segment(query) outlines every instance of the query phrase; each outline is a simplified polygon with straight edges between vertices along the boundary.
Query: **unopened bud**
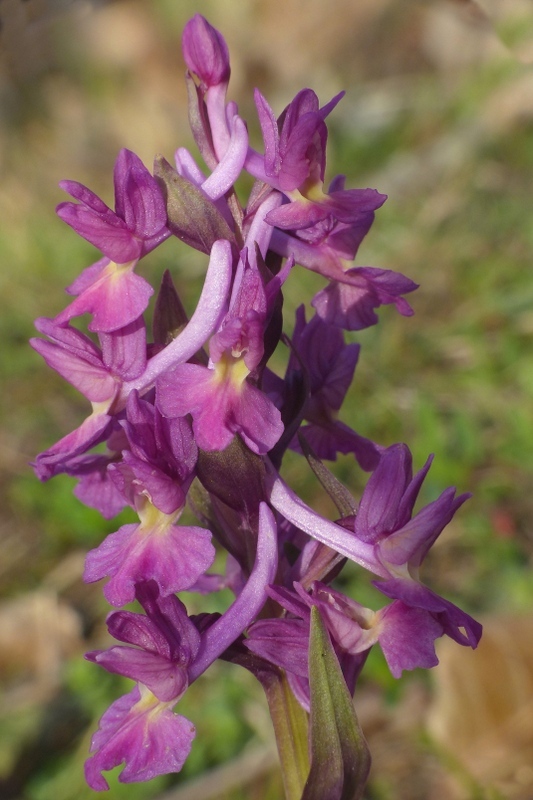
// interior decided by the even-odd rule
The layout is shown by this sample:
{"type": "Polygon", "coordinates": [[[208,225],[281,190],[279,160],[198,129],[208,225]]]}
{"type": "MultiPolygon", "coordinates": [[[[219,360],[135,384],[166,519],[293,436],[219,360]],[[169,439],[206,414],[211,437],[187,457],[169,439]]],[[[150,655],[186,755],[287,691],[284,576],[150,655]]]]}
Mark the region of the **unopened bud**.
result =
{"type": "Polygon", "coordinates": [[[197,75],[206,88],[229,82],[230,73],[229,52],[224,38],[203,16],[196,14],[186,25],[183,33],[182,44],[184,58],[189,71],[197,75]]]}

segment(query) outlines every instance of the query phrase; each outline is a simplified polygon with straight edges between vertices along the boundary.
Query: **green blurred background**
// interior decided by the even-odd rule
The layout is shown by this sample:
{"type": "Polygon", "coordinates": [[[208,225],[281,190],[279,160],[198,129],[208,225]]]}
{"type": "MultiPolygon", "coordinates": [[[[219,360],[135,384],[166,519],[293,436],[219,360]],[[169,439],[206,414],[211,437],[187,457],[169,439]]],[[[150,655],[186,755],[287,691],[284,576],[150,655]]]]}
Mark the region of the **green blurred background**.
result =
{"type": "MultiPolygon", "coordinates": [[[[484,621],[487,636],[476,654],[442,642],[440,666],[393,682],[379,654],[373,655],[355,700],[375,759],[367,800],[533,798],[533,631],[531,625],[533,533],[533,276],[532,272],[533,82],[533,10],[529,0],[455,0],[291,0],[135,1],[109,2],[0,0],[0,62],[0,376],[0,797],[4,800],[70,800],[94,795],[83,785],[82,764],[100,714],[129,684],[82,660],[85,650],[106,646],[105,605],[99,587],[82,585],[83,553],[119,526],[82,507],[71,495],[73,481],[63,476],[41,485],[27,466],[32,457],[79,424],[87,409],[84,400],[46,367],[28,345],[34,317],[56,315],[68,301],[62,290],[98,256],[55,216],[53,207],[64,198],[56,183],[62,178],[80,180],[112,204],[112,166],[120,147],[131,148],[149,165],[157,152],[171,159],[176,146],[194,147],[188,131],[180,38],[185,20],[198,10],[226,35],[232,58],[231,98],[237,100],[255,143],[260,146],[251,90],[258,85],[278,113],[302,86],[314,87],[323,103],[343,88],[348,93],[331,118],[327,177],[346,172],[348,187],[374,187],[390,195],[355,262],[398,270],[421,284],[410,298],[416,314],[409,320],[384,307],[378,326],[351,337],[363,345],[355,381],[340,418],[382,444],[406,441],[419,468],[430,452],[437,454],[421,499],[427,503],[450,484],[473,493],[424,565],[424,581],[484,621]]],[[[197,725],[197,739],[182,775],[139,786],[120,786],[112,774],[109,798],[238,799],[276,800],[282,797],[266,705],[251,676],[218,664],[191,688],[179,709],[197,725]]],[[[206,260],[172,240],[143,262],[143,273],[156,284],[169,267],[189,309],[201,286],[206,260]]],[[[287,283],[286,306],[290,311],[321,285],[315,277],[298,268],[287,283]]],[[[284,473],[294,488],[316,501],[317,485],[297,458],[289,459],[284,473]]],[[[347,567],[341,586],[362,602],[375,603],[364,577],[347,567]]],[[[357,497],[367,478],[343,457],[334,468],[357,497]]],[[[191,611],[223,609],[229,597],[190,598],[191,611]]]]}

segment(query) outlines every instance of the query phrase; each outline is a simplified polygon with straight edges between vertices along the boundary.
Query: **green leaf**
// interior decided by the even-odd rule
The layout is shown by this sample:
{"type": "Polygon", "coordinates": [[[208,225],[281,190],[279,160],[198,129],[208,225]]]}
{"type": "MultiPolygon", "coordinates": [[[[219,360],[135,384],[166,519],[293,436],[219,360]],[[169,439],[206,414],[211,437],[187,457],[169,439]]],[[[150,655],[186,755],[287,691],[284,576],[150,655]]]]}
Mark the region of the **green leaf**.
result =
{"type": "Polygon", "coordinates": [[[352,700],[319,610],[314,606],[311,610],[311,623],[309,653],[309,673],[311,704],[310,733],[311,768],[301,800],[361,800],[370,768],[370,755],[367,744],[358,722],[352,700]]]}

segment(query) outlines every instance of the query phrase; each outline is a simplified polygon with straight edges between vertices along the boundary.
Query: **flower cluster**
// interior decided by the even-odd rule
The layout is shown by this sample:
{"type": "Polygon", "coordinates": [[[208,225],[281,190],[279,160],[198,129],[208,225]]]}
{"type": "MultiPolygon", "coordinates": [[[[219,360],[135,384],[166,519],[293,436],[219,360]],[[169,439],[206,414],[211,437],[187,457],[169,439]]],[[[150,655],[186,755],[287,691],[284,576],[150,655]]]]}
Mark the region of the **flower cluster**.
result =
{"type": "Polygon", "coordinates": [[[65,181],[60,185],[74,200],[59,204],[58,216],[102,253],[67,289],[73,300],[55,319],[39,318],[33,346],[46,362],[86,397],[92,409],[80,426],[35,458],[34,469],[42,481],[64,472],[77,479],[76,497],[110,519],[128,505],[137,513],[139,522],[122,526],[87,555],[84,578],[88,583],[105,579],[104,596],[117,609],[136,600],[144,613],[115,609],[107,620],[110,635],[123,644],[87,654],[88,659],[136,683],[131,692],[114,702],[102,718],[86,766],[86,780],[95,791],[109,788],[101,772],[122,764],[121,782],[141,781],[181,769],[196,734],[192,723],[173,711],[189,685],[217,659],[239,651],[241,661],[284,675],[302,708],[312,711],[309,677],[311,611],[318,609],[351,694],[370,648],[379,643],[393,675],[436,664],[435,640],[443,635],[475,648],[482,633],[478,622],[424,585],[418,575],[426,553],[467,497],[449,489],[415,514],[414,506],[431,461],[413,476],[411,454],[404,443],[383,448],[337,419],[359,357],[359,344],[345,344],[343,330],[356,331],[376,323],[379,306],[393,303],[401,315],[413,314],[404,296],[417,287],[410,279],[387,269],[352,265],[358,248],[386,197],[373,189],[346,189],[341,175],[325,186],[327,119],[342,95],[321,106],[312,89],[301,90],[278,118],[261,93],[254,95],[264,146],[254,150],[235,103],[226,99],[231,66],[224,38],[199,14],[186,24],[183,41],[191,129],[207,170],[203,170],[185,148],[176,150],[174,166],[159,156],[152,174],[132,151],[121,150],[114,171],[115,211],[80,183],[65,181]],[[210,256],[197,307],[189,317],[168,273],[163,276],[153,312],[153,335],[149,341],[144,317],[154,290],[137,271],[143,258],[171,236],[210,256]],[[340,519],[329,521],[305,504],[279,475],[288,448],[305,454],[339,508],[340,519]],[[295,265],[322,275],[325,285],[310,301],[313,317],[300,306],[290,335],[284,331],[283,290],[295,265]],[[385,605],[377,610],[367,609],[331,586],[347,558],[372,574],[385,605]],[[358,505],[321,462],[336,459],[338,453],[354,455],[359,467],[371,474],[358,505]],[[177,594],[185,590],[205,593],[229,586],[236,599],[223,615],[190,616],[177,594]],[[256,180],[245,204],[238,199],[234,184],[244,170],[256,180]],[[275,374],[268,362],[281,341],[288,360],[284,377],[275,374]],[[227,554],[225,575],[210,574],[216,546],[227,554]],[[178,524],[188,500],[200,525],[178,524]],[[73,322],[86,313],[91,316],[86,330],[73,322]]]}

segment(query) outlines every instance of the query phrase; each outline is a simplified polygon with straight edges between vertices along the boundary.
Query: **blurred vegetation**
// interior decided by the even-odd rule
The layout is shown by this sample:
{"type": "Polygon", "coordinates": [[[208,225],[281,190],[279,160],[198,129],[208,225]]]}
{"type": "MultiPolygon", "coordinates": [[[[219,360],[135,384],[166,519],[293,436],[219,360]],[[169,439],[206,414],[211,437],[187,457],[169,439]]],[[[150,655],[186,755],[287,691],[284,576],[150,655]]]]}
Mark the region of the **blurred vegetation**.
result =
{"type": "MultiPolygon", "coordinates": [[[[45,366],[27,344],[34,317],[56,315],[66,302],[63,288],[96,257],[93,249],[57,220],[52,209],[62,198],[56,182],[65,176],[85,183],[112,203],[112,165],[119,147],[133,148],[148,164],[157,151],[169,157],[178,145],[190,146],[179,42],[183,21],[198,9],[222,29],[235,56],[233,96],[257,133],[250,91],[257,84],[278,109],[301,87],[301,73],[324,100],[344,86],[348,95],[331,119],[328,174],[347,173],[347,186],[374,186],[389,196],[355,262],[398,270],[421,284],[410,298],[416,314],[410,320],[382,307],[378,326],[350,337],[363,345],[354,383],[341,419],[382,444],[407,441],[419,468],[431,452],[436,456],[420,500],[428,503],[450,484],[473,493],[424,565],[424,578],[431,587],[476,615],[530,610],[532,601],[533,439],[533,310],[531,192],[533,169],[533,75],[517,56],[498,47],[496,37],[475,14],[463,18],[454,3],[434,4],[464,23],[469,57],[454,55],[454,39],[432,46],[431,30],[438,25],[425,4],[393,1],[360,5],[361,26],[347,32],[330,71],[325,60],[337,52],[330,41],[314,41],[306,60],[284,46],[299,30],[298,4],[289,3],[282,41],[268,41],[268,4],[247,0],[238,16],[229,2],[124,2],[105,5],[37,3],[1,3],[3,62],[0,80],[0,251],[1,419],[0,468],[0,594],[7,614],[13,601],[45,589],[77,614],[81,628],[72,648],[50,667],[27,655],[27,669],[6,652],[0,659],[0,796],[28,800],[70,800],[92,796],[83,781],[82,763],[99,716],[128,683],[81,660],[83,651],[106,644],[105,607],[99,588],[82,586],[80,558],[118,525],[81,506],[71,493],[74,482],[64,476],[40,485],[27,462],[77,425],[86,413],[85,401],[45,366]],[[43,42],[42,50],[27,50],[34,40],[43,42]]],[[[139,786],[120,786],[112,776],[110,797],[148,798],[239,755],[250,742],[271,742],[267,713],[252,679],[223,663],[191,687],[179,710],[197,725],[198,737],[182,775],[139,786]]],[[[205,260],[169,241],[143,263],[143,272],[154,284],[169,267],[189,309],[200,289],[205,260]]],[[[380,654],[371,655],[365,681],[393,701],[404,690],[390,678],[380,654]]],[[[228,798],[280,798],[279,777],[269,771],[247,787],[224,794],[228,798]]],[[[286,285],[287,315],[321,283],[298,267],[286,285]]],[[[285,472],[295,490],[314,497],[316,484],[298,458],[289,457],[285,472]]],[[[341,585],[363,603],[374,604],[373,591],[355,569],[346,568],[341,585]]],[[[368,478],[341,456],[334,469],[357,496],[368,478]]],[[[380,775],[370,786],[368,798],[400,798],[380,775]]],[[[210,598],[211,608],[223,608],[224,599],[210,598]]],[[[497,797],[472,790],[465,797],[497,797]]],[[[336,0],[341,16],[348,4],[336,0]]]]}

